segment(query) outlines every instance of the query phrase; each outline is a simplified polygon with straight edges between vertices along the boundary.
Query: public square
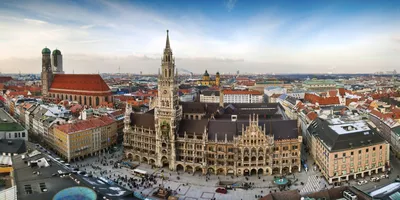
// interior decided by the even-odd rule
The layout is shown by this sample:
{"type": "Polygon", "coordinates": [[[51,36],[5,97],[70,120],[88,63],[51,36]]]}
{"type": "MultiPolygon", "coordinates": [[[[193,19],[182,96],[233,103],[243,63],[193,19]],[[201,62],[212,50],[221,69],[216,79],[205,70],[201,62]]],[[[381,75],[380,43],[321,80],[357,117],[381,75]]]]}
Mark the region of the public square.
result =
{"type": "MultiPolygon", "coordinates": [[[[133,170],[114,163],[126,162],[128,161],[123,159],[122,147],[117,147],[113,153],[104,152],[96,156],[88,157],[83,160],[70,163],[71,168],[79,168],[80,171],[84,171],[96,177],[102,177],[113,181],[119,185],[127,189],[135,192],[137,196],[150,199],[159,199],[152,195],[162,186],[173,191],[173,195],[177,197],[181,200],[210,199],[229,199],[233,200],[240,199],[257,199],[269,193],[280,192],[279,188],[273,181],[275,176],[232,176],[202,175],[199,173],[191,174],[187,172],[179,171],[175,172],[165,168],[153,168],[149,165],[133,161],[128,163],[135,165],[137,169],[145,171],[154,178],[144,180],[140,177],[132,174],[133,170]],[[234,185],[242,185],[246,183],[251,186],[249,189],[235,188],[230,190],[225,194],[217,193],[216,190],[219,186],[220,181],[234,185]]],[[[333,185],[329,185],[324,178],[321,178],[321,173],[313,167],[307,171],[303,169],[299,172],[286,176],[292,183],[288,190],[299,190],[302,195],[333,187],[333,185]]],[[[347,184],[356,187],[365,192],[369,192],[383,185],[393,182],[400,173],[400,161],[393,156],[391,158],[391,173],[389,179],[383,179],[378,182],[373,182],[369,181],[371,177],[366,177],[362,180],[368,180],[367,184],[359,186],[357,182],[361,180],[353,180],[341,185],[347,184]]],[[[307,159],[307,166],[313,166],[313,162],[310,156],[304,153],[301,158],[307,159]]],[[[49,153],[55,155],[47,150],[42,149],[42,153],[49,153]]],[[[63,168],[68,168],[64,164],[63,168]]]]}
{"type": "MultiPolygon", "coordinates": [[[[161,186],[176,192],[174,196],[176,196],[183,200],[196,199],[257,199],[267,194],[281,191],[273,181],[275,176],[222,176],[212,175],[204,176],[199,173],[191,174],[183,171],[173,172],[166,168],[153,168],[149,165],[140,163],[133,161],[130,163],[139,165],[136,169],[144,170],[150,175],[155,176],[156,184],[146,181],[144,182],[138,181],[142,178],[132,174],[132,170],[125,167],[115,167],[114,163],[122,160],[122,150],[118,149],[115,153],[104,153],[98,156],[89,157],[84,160],[76,162],[71,164],[72,167],[76,167],[91,174],[96,177],[103,177],[114,181],[126,188],[135,191],[145,198],[157,199],[151,195],[161,186]],[[228,190],[227,194],[216,193],[216,190],[219,186],[220,181],[239,185],[246,183],[251,186],[248,190],[237,188],[228,190]],[[130,178],[138,180],[135,189],[132,185],[122,180],[126,177],[129,181],[130,178]],[[163,181],[161,177],[165,177],[163,181]]],[[[319,172],[310,169],[307,173],[304,171],[287,176],[286,178],[291,180],[292,184],[289,190],[298,190],[303,194],[318,191],[327,187],[333,187],[328,185],[319,172]]],[[[310,162],[308,166],[312,166],[311,160],[310,162]]]]}

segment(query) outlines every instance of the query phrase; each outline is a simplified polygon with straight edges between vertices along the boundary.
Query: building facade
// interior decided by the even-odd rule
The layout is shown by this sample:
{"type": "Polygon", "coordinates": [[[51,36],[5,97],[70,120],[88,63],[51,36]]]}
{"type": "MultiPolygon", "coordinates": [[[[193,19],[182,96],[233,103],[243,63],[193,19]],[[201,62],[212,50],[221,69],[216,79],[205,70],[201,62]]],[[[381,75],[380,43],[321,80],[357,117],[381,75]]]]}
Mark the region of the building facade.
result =
{"type": "Polygon", "coordinates": [[[226,103],[262,103],[264,99],[263,95],[261,92],[254,90],[250,91],[246,90],[224,90],[222,91],[223,97],[223,102],[226,103]]]}
{"type": "Polygon", "coordinates": [[[208,91],[202,91],[200,95],[200,102],[207,103],[219,103],[220,101],[220,91],[210,90],[206,90],[208,91]]]}
{"type": "Polygon", "coordinates": [[[112,145],[116,144],[117,138],[117,123],[111,117],[105,116],[97,118],[93,118],[86,120],[69,123],[57,126],[56,125],[52,131],[52,135],[54,142],[50,144],[53,149],[61,156],[66,159],[70,162],[72,160],[89,156],[96,155],[100,152],[110,148],[112,145]]]}
{"type": "Polygon", "coordinates": [[[209,74],[207,70],[206,70],[202,77],[202,79],[197,81],[196,83],[199,85],[208,86],[220,86],[220,74],[218,71],[216,74],[215,79],[212,79],[209,74]]]}
{"type": "Polygon", "coordinates": [[[175,65],[170,46],[168,32],[167,33],[167,40],[162,61],[162,72],[158,78],[158,93],[155,108],[145,113],[133,113],[131,105],[127,104],[124,122],[124,154],[127,159],[140,161],[158,167],[168,167],[170,170],[218,174],[225,175],[253,175],[286,174],[291,172],[300,171],[300,159],[302,138],[295,120],[281,120],[278,113],[277,104],[236,104],[185,102],[178,102],[176,80],[174,75],[175,65]],[[273,120],[274,116],[279,119],[273,120]]]}
{"type": "Polygon", "coordinates": [[[396,155],[400,156],[400,124],[392,119],[387,119],[380,117],[379,113],[381,112],[371,111],[368,116],[371,121],[376,127],[377,128],[379,133],[384,139],[390,143],[390,147],[391,149],[396,155]]]}
{"type": "Polygon", "coordinates": [[[329,183],[340,182],[361,178],[386,171],[389,166],[389,144],[372,129],[368,126],[367,122],[361,120],[347,119],[343,117],[341,118],[323,119],[319,118],[313,121],[308,128],[308,133],[311,139],[311,147],[310,152],[323,175],[329,183]]]}
{"type": "Polygon", "coordinates": [[[99,74],[64,74],[63,69],[62,56],[60,51],[58,50],[53,51],[53,65],[51,61],[51,51],[47,47],[42,50],[42,71],[41,75],[42,89],[42,94],[45,100],[57,100],[59,101],[64,100],[75,101],[80,104],[94,107],[100,105],[104,102],[112,102],[113,100],[111,90],[99,74]]]}
{"type": "Polygon", "coordinates": [[[28,133],[26,129],[21,125],[4,110],[5,109],[0,109],[0,139],[19,139],[28,141],[28,133]]]}

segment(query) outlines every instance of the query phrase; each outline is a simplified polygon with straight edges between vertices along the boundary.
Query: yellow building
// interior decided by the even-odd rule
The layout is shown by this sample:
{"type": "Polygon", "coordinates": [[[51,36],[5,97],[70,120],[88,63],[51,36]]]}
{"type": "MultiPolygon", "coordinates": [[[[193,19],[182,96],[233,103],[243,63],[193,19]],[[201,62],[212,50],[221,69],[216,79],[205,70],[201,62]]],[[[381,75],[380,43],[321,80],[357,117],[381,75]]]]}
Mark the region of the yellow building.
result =
{"type": "Polygon", "coordinates": [[[327,180],[330,183],[353,180],[380,173],[385,172],[390,165],[389,156],[389,144],[376,133],[374,129],[370,128],[366,122],[361,120],[347,120],[343,117],[339,118],[324,119],[318,118],[312,122],[307,131],[311,134],[311,153],[322,174],[327,180]]]}
{"type": "Polygon", "coordinates": [[[116,143],[117,137],[117,123],[111,118],[107,116],[103,116],[98,118],[92,118],[87,120],[70,123],[61,125],[54,128],[54,142],[51,147],[57,151],[59,155],[65,158],[69,161],[78,158],[83,158],[87,156],[95,155],[101,151],[103,151],[109,148],[116,143]]]}
{"type": "Polygon", "coordinates": [[[197,81],[198,86],[199,85],[208,86],[219,86],[220,84],[220,76],[219,72],[216,73],[215,80],[213,80],[211,79],[209,73],[208,75],[207,69],[203,75],[202,79],[197,81]]]}

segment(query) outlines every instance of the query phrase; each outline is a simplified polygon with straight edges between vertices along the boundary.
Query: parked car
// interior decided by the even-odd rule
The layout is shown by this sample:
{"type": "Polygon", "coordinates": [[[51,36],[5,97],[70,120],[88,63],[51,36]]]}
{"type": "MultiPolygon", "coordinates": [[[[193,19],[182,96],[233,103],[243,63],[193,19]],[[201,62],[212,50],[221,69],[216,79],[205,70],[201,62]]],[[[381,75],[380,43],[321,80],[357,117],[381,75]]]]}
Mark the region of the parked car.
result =
{"type": "Polygon", "coordinates": [[[223,194],[227,194],[227,190],[224,188],[217,188],[215,192],[223,194]]]}
{"type": "Polygon", "coordinates": [[[88,174],[84,171],[78,171],[77,174],[82,175],[88,174]]]}
{"type": "Polygon", "coordinates": [[[365,180],[362,180],[357,183],[359,185],[363,185],[369,182],[365,180]]]}
{"type": "Polygon", "coordinates": [[[376,182],[380,180],[379,177],[372,177],[371,180],[372,182],[376,182]]]}
{"type": "Polygon", "coordinates": [[[381,174],[381,179],[385,178],[389,178],[389,175],[385,174],[383,174],[382,176],[381,174]]]}

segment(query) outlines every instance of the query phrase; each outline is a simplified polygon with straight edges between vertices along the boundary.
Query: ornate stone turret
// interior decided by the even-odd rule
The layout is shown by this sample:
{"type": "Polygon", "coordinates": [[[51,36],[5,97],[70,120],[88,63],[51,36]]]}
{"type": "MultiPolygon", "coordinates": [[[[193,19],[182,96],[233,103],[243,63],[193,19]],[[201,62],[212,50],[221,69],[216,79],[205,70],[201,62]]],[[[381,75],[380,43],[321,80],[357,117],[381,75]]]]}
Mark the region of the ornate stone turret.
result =
{"type": "Polygon", "coordinates": [[[124,125],[123,134],[124,132],[123,141],[123,145],[127,147],[125,148],[130,148],[131,146],[130,147],[131,134],[130,136],[131,128],[131,123],[130,116],[132,112],[132,108],[130,104],[127,101],[126,105],[124,117],[124,125]]]}
{"type": "Polygon", "coordinates": [[[182,117],[182,108],[179,104],[178,91],[178,87],[176,79],[177,73],[175,66],[175,62],[170,44],[169,36],[169,32],[167,29],[166,45],[165,47],[161,65],[161,72],[158,77],[158,92],[157,99],[153,102],[156,103],[155,110],[156,144],[156,150],[157,158],[155,162],[155,165],[160,167],[168,164],[171,170],[175,170],[176,165],[175,162],[175,135],[177,130],[177,126],[182,117]]]}

